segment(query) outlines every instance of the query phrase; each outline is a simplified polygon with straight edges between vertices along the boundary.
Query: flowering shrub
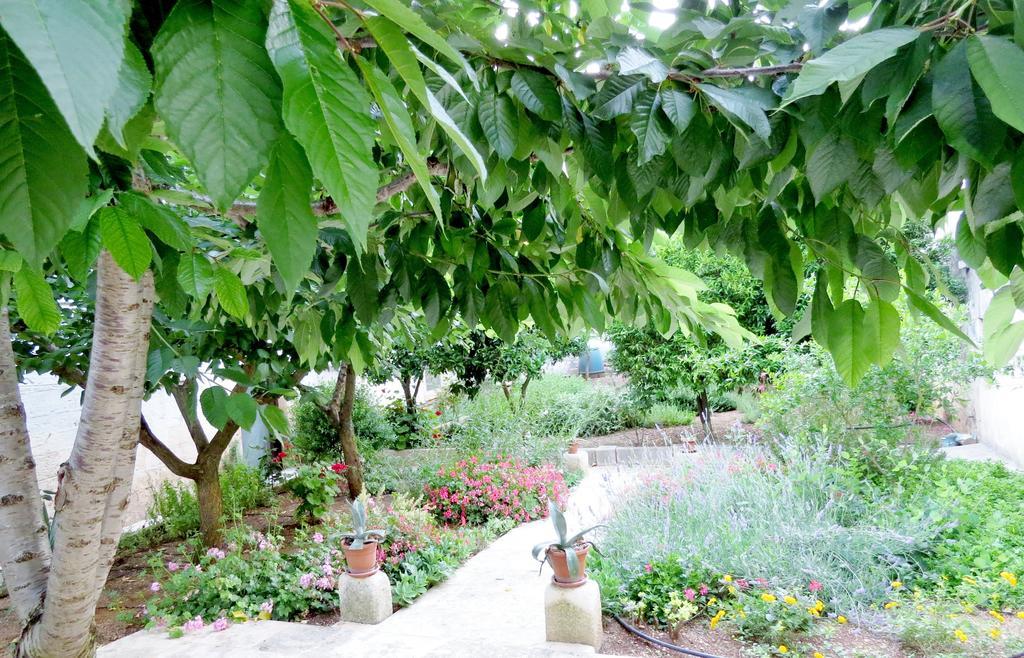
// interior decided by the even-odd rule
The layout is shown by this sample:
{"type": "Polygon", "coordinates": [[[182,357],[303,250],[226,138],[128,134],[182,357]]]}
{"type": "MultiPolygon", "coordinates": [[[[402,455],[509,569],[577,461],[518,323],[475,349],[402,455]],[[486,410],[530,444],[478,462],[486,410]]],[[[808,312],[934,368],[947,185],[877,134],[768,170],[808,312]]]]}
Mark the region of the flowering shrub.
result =
{"type": "Polygon", "coordinates": [[[282,551],[283,537],[274,533],[262,534],[241,526],[227,530],[227,548],[212,548],[195,562],[166,561],[158,554],[150,562],[153,596],[145,606],[149,626],[187,631],[201,629],[206,621],[226,626],[227,620],[270,619],[288,620],[312,614],[336,609],[335,576],[344,566],[336,541],[328,541],[319,533],[309,534],[301,530],[297,531],[288,552],[282,551]]]}
{"type": "Polygon", "coordinates": [[[499,458],[495,461],[481,461],[476,457],[470,457],[447,467],[440,467],[428,482],[425,488],[433,514],[443,523],[464,525],[469,524],[481,524],[492,518],[506,518],[518,522],[530,521],[547,516],[547,500],[554,499],[559,505],[563,505],[567,490],[562,475],[553,465],[528,466],[522,461],[499,458]]]}
{"type": "Polygon", "coordinates": [[[318,521],[324,518],[341,489],[342,475],[347,468],[345,464],[339,462],[329,465],[322,464],[300,465],[294,477],[286,481],[285,486],[288,491],[299,499],[299,504],[295,512],[296,518],[311,521],[318,521]]]}

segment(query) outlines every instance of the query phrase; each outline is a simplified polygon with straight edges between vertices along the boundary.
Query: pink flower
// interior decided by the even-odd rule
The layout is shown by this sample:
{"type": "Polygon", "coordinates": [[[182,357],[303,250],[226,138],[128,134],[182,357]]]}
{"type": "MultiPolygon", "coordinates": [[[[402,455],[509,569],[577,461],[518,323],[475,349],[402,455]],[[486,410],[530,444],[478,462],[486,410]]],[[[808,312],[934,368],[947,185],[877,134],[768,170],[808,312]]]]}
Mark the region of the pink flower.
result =
{"type": "Polygon", "coordinates": [[[219,617],[213,624],[213,630],[218,632],[228,629],[228,620],[224,617],[219,617]]]}
{"type": "Polygon", "coordinates": [[[222,559],[226,556],[225,552],[221,549],[216,547],[212,547],[207,551],[206,555],[216,560],[222,559]]]}
{"type": "Polygon", "coordinates": [[[312,537],[312,541],[315,543],[320,544],[324,542],[324,537],[322,533],[318,532],[315,532],[312,537]]]}
{"type": "Polygon", "coordinates": [[[687,600],[693,602],[696,596],[696,592],[691,588],[685,588],[684,595],[687,600]]]}
{"type": "Polygon", "coordinates": [[[309,588],[313,584],[316,579],[315,574],[310,573],[306,573],[299,577],[299,585],[304,588],[309,588]]]}
{"type": "Polygon", "coordinates": [[[333,588],[333,583],[330,578],[324,576],[316,579],[315,584],[315,588],[325,591],[329,590],[333,588]]]}
{"type": "Polygon", "coordinates": [[[167,564],[167,570],[171,572],[175,572],[179,570],[180,569],[180,565],[176,562],[170,560],[167,564]]]}
{"type": "Polygon", "coordinates": [[[149,588],[151,592],[158,592],[161,590],[161,586],[159,582],[155,581],[151,583],[150,588],[149,588]]]}
{"type": "Polygon", "coordinates": [[[815,580],[811,580],[808,586],[809,591],[814,592],[820,591],[824,587],[819,581],[815,580]]]}
{"type": "Polygon", "coordinates": [[[702,596],[706,596],[707,595],[709,591],[708,587],[704,584],[701,584],[699,588],[699,592],[702,596]]]}
{"type": "Polygon", "coordinates": [[[646,573],[651,573],[653,570],[651,563],[647,563],[644,568],[646,573]]]}
{"type": "Polygon", "coordinates": [[[204,623],[201,617],[197,615],[195,618],[190,620],[184,624],[184,631],[189,632],[201,630],[204,626],[204,623]]]}
{"type": "Polygon", "coordinates": [[[264,602],[260,606],[260,611],[265,613],[269,615],[273,612],[274,603],[269,600],[264,602]]]}

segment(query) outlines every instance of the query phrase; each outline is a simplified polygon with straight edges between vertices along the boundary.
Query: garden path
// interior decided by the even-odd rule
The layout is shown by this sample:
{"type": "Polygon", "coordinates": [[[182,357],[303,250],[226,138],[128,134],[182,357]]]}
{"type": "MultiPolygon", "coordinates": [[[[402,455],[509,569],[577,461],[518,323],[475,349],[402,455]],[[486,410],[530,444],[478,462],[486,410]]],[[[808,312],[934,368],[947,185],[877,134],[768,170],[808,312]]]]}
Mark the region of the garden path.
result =
{"type": "MultiPolygon", "coordinates": [[[[165,633],[139,632],[100,648],[100,658],[139,656],[158,658],[187,655],[191,658],[260,656],[321,657],[331,656],[472,657],[503,658],[593,655],[591,648],[545,642],[543,599],[547,575],[540,575],[528,552],[533,545],[553,536],[547,519],[518,526],[465,563],[449,580],[427,592],[414,604],[375,626],[343,623],[329,628],[282,622],[262,622],[238,625],[218,633],[204,631],[171,641],[165,633]]],[[[615,482],[635,477],[637,471],[623,468],[596,468],[573,490],[568,511],[570,527],[585,527],[598,522],[611,512],[611,502],[606,492],[614,490],[615,482]]]]}

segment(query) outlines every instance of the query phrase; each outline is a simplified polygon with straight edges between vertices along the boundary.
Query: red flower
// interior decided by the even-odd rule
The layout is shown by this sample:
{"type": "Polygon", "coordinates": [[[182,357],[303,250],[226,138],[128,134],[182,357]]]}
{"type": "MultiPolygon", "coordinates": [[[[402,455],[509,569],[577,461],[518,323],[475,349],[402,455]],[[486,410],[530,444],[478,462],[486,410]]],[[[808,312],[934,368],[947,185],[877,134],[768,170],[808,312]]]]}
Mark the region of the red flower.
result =
{"type": "Polygon", "coordinates": [[[287,455],[287,453],[283,451],[279,452],[278,452],[276,456],[272,458],[272,462],[275,463],[281,463],[281,462],[287,455]]]}
{"type": "Polygon", "coordinates": [[[331,470],[336,474],[340,474],[347,470],[347,465],[339,462],[340,463],[335,463],[330,466],[331,470]]]}
{"type": "Polygon", "coordinates": [[[442,415],[442,411],[439,409],[435,411],[435,416],[440,416],[442,415]]]}

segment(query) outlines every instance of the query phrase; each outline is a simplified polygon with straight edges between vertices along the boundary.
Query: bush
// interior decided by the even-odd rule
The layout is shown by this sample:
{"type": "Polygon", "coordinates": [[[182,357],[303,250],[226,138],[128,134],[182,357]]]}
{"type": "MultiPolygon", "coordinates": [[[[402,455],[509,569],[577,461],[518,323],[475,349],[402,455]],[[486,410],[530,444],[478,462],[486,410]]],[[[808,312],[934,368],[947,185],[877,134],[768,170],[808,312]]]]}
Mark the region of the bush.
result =
{"type": "Polygon", "coordinates": [[[298,466],[294,476],[287,480],[284,485],[285,489],[300,501],[295,511],[295,518],[303,522],[319,522],[327,515],[340,491],[343,483],[342,474],[346,468],[345,464],[337,462],[329,466],[325,464],[302,464],[298,466]]]}
{"type": "MultiPolygon", "coordinates": [[[[337,432],[317,402],[326,403],[333,392],[333,384],[319,387],[302,398],[292,411],[293,443],[305,461],[337,462],[343,459],[337,432]]],[[[376,450],[396,447],[397,436],[384,414],[371,400],[367,390],[361,387],[357,390],[353,406],[353,424],[360,453],[364,455],[376,450]]]]}
{"type": "Polygon", "coordinates": [[[562,505],[568,492],[562,476],[552,465],[528,466],[523,462],[504,459],[492,462],[482,461],[475,456],[438,469],[430,479],[425,489],[433,513],[438,520],[446,524],[479,525],[493,519],[505,518],[517,522],[525,522],[546,517],[548,501],[553,500],[562,505]]]}
{"type": "Polygon", "coordinates": [[[688,425],[692,423],[695,417],[694,413],[687,409],[683,409],[673,404],[661,403],[657,403],[650,406],[644,413],[642,422],[644,427],[651,428],[657,426],[662,428],[676,426],[688,425]]]}

